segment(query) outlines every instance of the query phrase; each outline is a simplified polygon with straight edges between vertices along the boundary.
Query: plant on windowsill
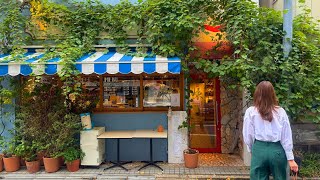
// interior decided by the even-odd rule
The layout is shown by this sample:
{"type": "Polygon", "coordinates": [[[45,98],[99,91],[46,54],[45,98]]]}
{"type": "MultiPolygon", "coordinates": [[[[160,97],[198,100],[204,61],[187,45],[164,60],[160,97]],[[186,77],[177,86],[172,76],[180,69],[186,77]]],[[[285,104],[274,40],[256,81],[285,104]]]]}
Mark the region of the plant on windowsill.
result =
{"type": "Polygon", "coordinates": [[[79,147],[69,147],[63,152],[63,156],[69,172],[73,172],[78,171],[80,166],[80,162],[83,158],[85,154],[82,151],[79,147]]]}

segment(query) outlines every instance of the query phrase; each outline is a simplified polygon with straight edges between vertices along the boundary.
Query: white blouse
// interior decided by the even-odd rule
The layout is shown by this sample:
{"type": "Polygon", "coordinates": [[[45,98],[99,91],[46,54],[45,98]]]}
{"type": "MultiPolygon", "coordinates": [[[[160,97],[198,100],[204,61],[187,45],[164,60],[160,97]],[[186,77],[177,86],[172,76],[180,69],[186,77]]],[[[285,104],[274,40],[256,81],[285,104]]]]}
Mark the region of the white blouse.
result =
{"type": "Polygon", "coordinates": [[[292,150],[293,148],[292,133],[289,120],[287,115],[284,109],[280,107],[276,108],[276,109],[273,113],[273,120],[270,122],[266,120],[263,120],[257,109],[254,107],[249,107],[246,111],[244,118],[243,131],[243,135],[244,141],[247,146],[249,152],[251,152],[252,146],[255,139],[257,140],[271,142],[276,142],[280,141],[281,144],[284,149],[286,154],[287,160],[293,160],[294,158],[292,150]]]}

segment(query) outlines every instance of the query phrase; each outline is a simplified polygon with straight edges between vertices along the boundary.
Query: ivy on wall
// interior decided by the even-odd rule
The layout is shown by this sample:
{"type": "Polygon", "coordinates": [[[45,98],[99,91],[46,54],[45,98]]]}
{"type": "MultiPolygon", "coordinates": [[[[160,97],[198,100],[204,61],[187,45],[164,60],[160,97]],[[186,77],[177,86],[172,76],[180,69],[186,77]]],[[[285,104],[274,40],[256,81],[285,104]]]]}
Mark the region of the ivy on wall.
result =
{"type": "Polygon", "coordinates": [[[255,87],[261,80],[270,80],[274,85],[276,90],[280,105],[286,109],[292,120],[303,120],[308,119],[316,122],[320,122],[320,65],[320,51],[319,46],[320,33],[317,27],[318,23],[311,18],[310,11],[306,10],[294,19],[294,28],[292,46],[292,50],[288,58],[284,57],[282,40],[284,35],[282,23],[283,21],[281,13],[270,9],[257,8],[255,4],[246,0],[228,0],[223,7],[224,11],[220,11],[216,13],[216,21],[220,20],[223,25],[229,41],[231,41],[234,47],[234,57],[228,57],[218,63],[203,59],[198,62],[197,67],[214,76],[219,76],[228,81],[233,87],[240,86],[247,89],[250,97],[252,97],[255,87]]]}
{"type": "Polygon", "coordinates": [[[10,1],[4,0],[1,5],[0,36],[0,47],[2,52],[17,49],[27,42],[22,34],[26,25],[39,28],[45,33],[46,26],[54,26],[59,33],[55,34],[46,34],[46,40],[54,40],[56,46],[47,49],[48,53],[42,61],[57,56],[62,57],[63,69],[59,74],[64,83],[64,93],[67,99],[71,93],[79,94],[80,86],[75,77],[78,73],[75,68],[74,63],[79,57],[94,50],[93,45],[99,44],[99,38],[113,40],[120,51],[128,53],[129,49],[126,41],[129,36],[128,31],[134,31],[137,36],[137,54],[145,55],[146,49],[141,44],[150,44],[153,53],[165,56],[179,55],[183,60],[185,74],[188,75],[188,62],[194,61],[198,69],[203,70],[211,76],[218,76],[223,79],[228,79],[228,83],[232,87],[240,86],[248,90],[250,96],[257,83],[263,80],[268,80],[274,83],[280,103],[288,112],[293,120],[309,118],[319,123],[320,101],[319,31],[316,27],[316,22],[306,13],[295,17],[294,28],[293,48],[288,58],[284,58],[282,43],[283,35],[281,13],[270,9],[258,8],[255,4],[248,0],[141,0],[134,4],[124,0],[114,6],[103,4],[98,1],[90,0],[78,2],[66,1],[62,4],[47,0],[32,0],[21,3],[17,1],[10,1]],[[233,55],[218,61],[203,59],[192,54],[193,46],[192,39],[203,29],[203,24],[222,25],[222,31],[226,32],[226,37],[235,50],[233,55]],[[30,7],[30,16],[23,15],[22,7],[30,7]],[[40,21],[42,26],[34,23],[40,21]]]}

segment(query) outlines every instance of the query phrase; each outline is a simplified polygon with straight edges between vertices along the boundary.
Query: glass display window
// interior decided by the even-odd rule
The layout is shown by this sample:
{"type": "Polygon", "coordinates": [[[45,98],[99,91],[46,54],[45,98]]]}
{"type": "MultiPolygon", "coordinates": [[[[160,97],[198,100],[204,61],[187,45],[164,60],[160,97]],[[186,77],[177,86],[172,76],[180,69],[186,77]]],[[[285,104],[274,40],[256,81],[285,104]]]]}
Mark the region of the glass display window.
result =
{"type": "Polygon", "coordinates": [[[103,107],[106,108],[139,108],[140,106],[140,80],[139,76],[134,77],[136,76],[131,77],[127,76],[119,76],[115,77],[103,77],[103,107]]]}
{"type": "Polygon", "coordinates": [[[100,93],[100,76],[81,76],[80,81],[82,85],[82,88],[81,97],[77,99],[79,99],[79,103],[85,104],[82,106],[84,106],[88,109],[96,108],[96,109],[100,108],[100,102],[99,104],[100,98],[99,99],[100,93]],[[94,106],[96,107],[91,107],[94,106]]]}
{"type": "MultiPolygon", "coordinates": [[[[76,82],[80,82],[82,90],[79,94],[70,94],[69,99],[76,99],[77,103],[82,105],[77,109],[72,109],[78,113],[89,112],[93,111],[98,112],[116,112],[139,111],[167,111],[168,107],[172,107],[175,110],[180,110],[184,107],[181,106],[183,99],[183,76],[170,74],[141,74],[137,75],[133,74],[125,75],[104,75],[82,75],[77,77],[76,82]]],[[[58,76],[44,76],[37,80],[40,81],[44,84],[51,84],[59,87],[63,86],[63,82],[60,81],[58,76]]],[[[25,90],[30,92],[34,89],[35,81],[36,81],[35,77],[23,77],[22,82],[26,83],[25,90]]]]}
{"type": "Polygon", "coordinates": [[[160,75],[158,76],[145,76],[143,80],[143,88],[144,92],[143,101],[143,107],[169,107],[167,106],[176,107],[180,107],[180,93],[179,82],[179,77],[177,76],[160,75]]]}

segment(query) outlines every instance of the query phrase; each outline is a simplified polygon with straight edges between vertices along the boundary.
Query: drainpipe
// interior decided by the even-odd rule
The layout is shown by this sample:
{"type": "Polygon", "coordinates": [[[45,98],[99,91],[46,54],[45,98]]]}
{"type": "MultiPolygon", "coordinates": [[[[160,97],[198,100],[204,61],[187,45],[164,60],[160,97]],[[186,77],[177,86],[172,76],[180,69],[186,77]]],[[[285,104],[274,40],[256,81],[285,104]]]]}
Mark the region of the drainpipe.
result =
{"type": "MultiPolygon", "coordinates": [[[[283,10],[285,11],[283,17],[283,30],[285,33],[284,39],[283,40],[283,44],[284,48],[283,50],[284,56],[287,60],[289,55],[289,54],[292,49],[292,45],[293,29],[293,12],[292,10],[293,4],[292,0],[284,0],[284,6],[283,10]]],[[[288,166],[286,170],[287,172],[287,179],[289,179],[290,173],[289,167],[288,166]]],[[[290,84],[288,82],[288,97],[289,97],[291,92],[290,88],[290,84]]],[[[287,73],[285,70],[284,73],[287,73]]]]}
{"type": "Polygon", "coordinates": [[[284,50],[284,57],[287,58],[292,48],[293,24],[293,12],[292,10],[293,4],[292,0],[284,0],[284,7],[283,9],[285,12],[283,16],[283,30],[285,31],[285,35],[283,40],[284,50]]]}

